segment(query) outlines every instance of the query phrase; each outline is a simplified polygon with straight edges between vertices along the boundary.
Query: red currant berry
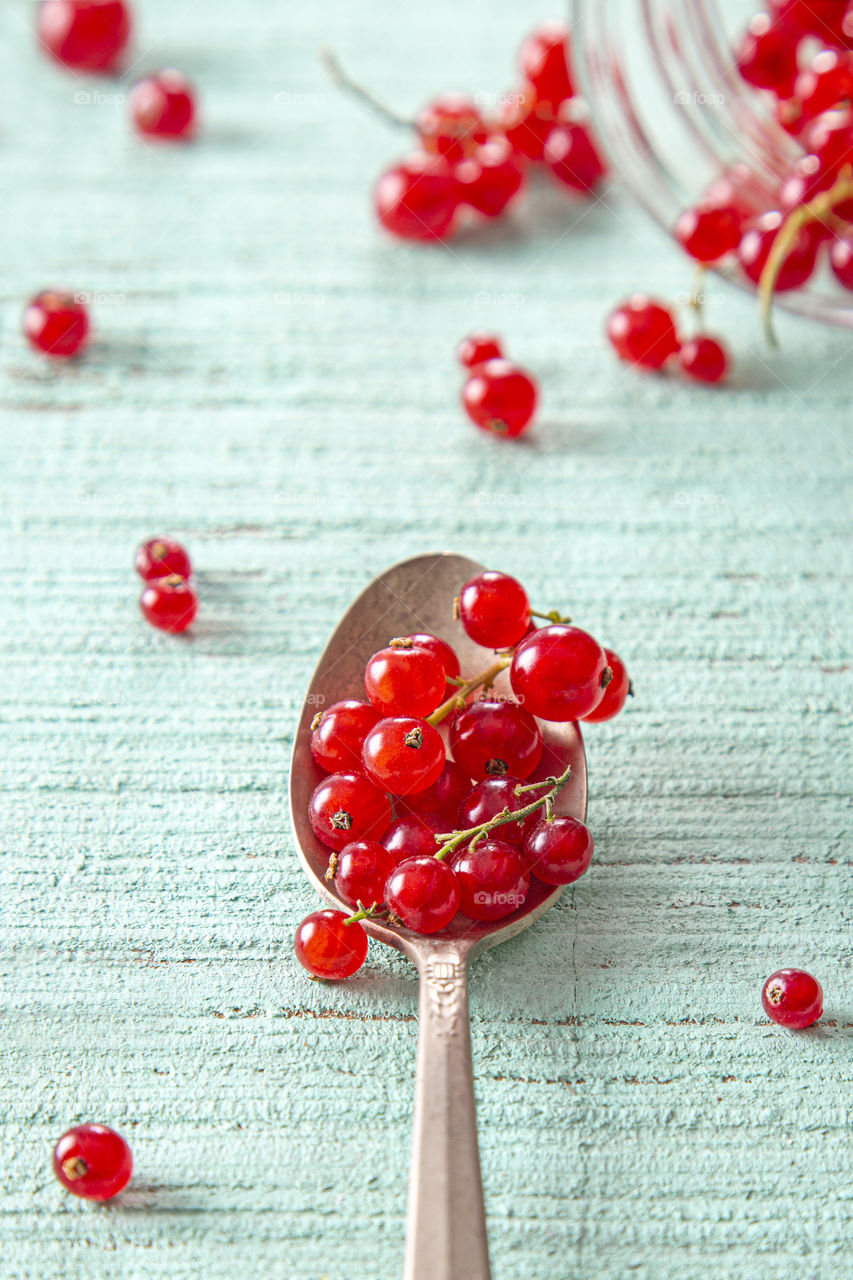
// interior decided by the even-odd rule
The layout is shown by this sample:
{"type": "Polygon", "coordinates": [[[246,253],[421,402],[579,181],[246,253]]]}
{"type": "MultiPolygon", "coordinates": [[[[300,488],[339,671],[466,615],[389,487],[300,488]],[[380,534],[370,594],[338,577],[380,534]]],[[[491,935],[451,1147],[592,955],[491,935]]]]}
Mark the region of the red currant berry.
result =
{"type": "Polygon", "coordinates": [[[503,353],[500,339],[492,334],[477,332],[463,339],[457,350],[457,356],[460,363],[465,367],[471,369],[489,360],[503,357],[503,353]]]}
{"type": "Polygon", "coordinates": [[[406,859],[395,868],[386,884],[385,903],[405,927],[421,934],[434,934],[447,926],[458,912],[460,901],[459,885],[452,868],[432,855],[422,855],[406,859]]]}
{"type": "Polygon", "coordinates": [[[679,350],[680,344],[672,314],[667,308],[644,295],[635,295],[612,312],[607,322],[607,336],[620,358],[628,363],[657,371],[679,350]]]}
{"type": "Polygon", "coordinates": [[[599,705],[611,676],[603,649],[593,637],[579,628],[565,624],[552,624],[540,628],[524,640],[516,649],[510,672],[512,688],[530,714],[552,721],[569,721],[585,716],[599,705]]]}
{"type": "Polygon", "coordinates": [[[518,643],[527,631],[531,618],[528,596],[522,585],[512,576],[498,571],[486,570],[474,576],[461,589],[458,606],[459,616],[467,635],[476,643],[491,649],[509,648],[518,643]]]}
{"type": "Polygon", "coordinates": [[[587,827],[577,819],[567,815],[543,820],[536,824],[525,838],[523,851],[532,872],[539,880],[551,885],[564,885],[574,882],[589,868],[593,854],[593,839],[587,827]]]}
{"type": "Polygon", "coordinates": [[[853,155],[853,110],[848,107],[822,112],[808,127],[803,138],[803,144],[807,153],[818,156],[822,172],[836,177],[843,166],[850,163],[853,155]]]}
{"type": "Polygon", "coordinates": [[[432,713],[443,699],[446,685],[445,669],[441,658],[427,648],[398,646],[392,645],[372,655],[365,668],[365,688],[371,704],[385,715],[403,715],[424,717],[432,713]]]}
{"type": "MultiPolygon", "coordinates": [[[[461,830],[467,830],[487,822],[507,809],[514,812],[526,807],[535,797],[535,793],[516,794],[516,788],[522,784],[517,776],[487,777],[475,785],[459,804],[456,826],[461,830]]],[[[525,822],[508,822],[495,828],[495,837],[521,849],[526,825],[530,824],[531,818],[525,822]]]]}
{"type": "Polygon", "coordinates": [[[31,300],[24,313],[24,333],[33,347],[46,355],[57,358],[69,358],[78,353],[86,342],[90,328],[87,310],[73,295],[56,290],[49,290],[39,294],[31,300]]]}
{"type": "Polygon", "coordinates": [[[553,176],[563,185],[580,194],[587,195],[595,191],[606,173],[606,168],[596,148],[588,129],[581,123],[558,124],[548,133],[543,158],[553,176]]]}
{"type": "Polygon", "coordinates": [[[309,803],[309,818],[313,831],[320,841],[336,851],[353,841],[367,839],[378,839],[391,822],[392,810],[387,795],[362,774],[348,771],[328,775],[315,789],[309,803]]]}
{"type": "Polygon", "coordinates": [[[454,718],[450,730],[450,745],[455,760],[475,779],[510,776],[525,779],[529,777],[540,761],[543,749],[542,735],[534,718],[526,709],[513,702],[482,700],[473,703],[454,718]]]}
{"type": "Polygon", "coordinates": [[[575,94],[570,71],[569,34],[568,28],[561,22],[553,21],[539,27],[522,44],[519,55],[519,65],[523,77],[535,89],[538,99],[556,106],[575,94]]]}
{"type": "Polygon", "coordinates": [[[786,99],[792,96],[797,75],[797,45],[788,28],[763,13],[755,16],[750,22],[738,51],[737,64],[742,78],[755,88],[771,90],[780,98],[786,99]]]}
{"type": "Polygon", "coordinates": [[[782,1026],[791,1029],[803,1029],[811,1025],[821,1017],[823,1012],[823,994],[821,986],[813,976],[804,971],[796,969],[782,969],[771,975],[765,983],[762,993],[762,1004],[765,1012],[770,1019],[782,1026]]]}
{"type": "Polygon", "coordinates": [[[407,808],[421,813],[438,815],[445,824],[445,831],[455,827],[457,811],[461,801],[471,789],[472,781],[467,773],[455,761],[447,760],[441,773],[435,783],[430,787],[406,798],[407,808]]]}
{"type": "Polygon", "coordinates": [[[364,767],[371,780],[393,794],[402,796],[423,790],[432,785],[441,773],[446,759],[443,741],[437,730],[422,720],[407,716],[382,719],[367,735],[363,747],[364,767]]]}
{"type": "Polygon", "coordinates": [[[853,96],[853,59],[849,52],[832,49],[823,49],[815,55],[810,65],[797,76],[794,91],[800,107],[799,125],[812,120],[822,113],[839,105],[848,103],[853,96]]]}
{"type": "Polygon", "coordinates": [[[198,597],[183,577],[172,575],[155,581],[148,582],[140,596],[140,607],[144,617],[154,627],[173,633],[182,633],[190,627],[196,617],[198,609],[198,597]]]}
{"type": "Polygon", "coordinates": [[[842,47],[849,47],[853,33],[850,20],[850,6],[843,0],[770,0],[770,8],[792,33],[792,38],[808,34],[816,37],[826,44],[832,44],[842,47]]]}
{"type": "Polygon", "coordinates": [[[454,860],[453,869],[459,883],[460,897],[460,911],[471,919],[487,921],[501,919],[523,906],[529,890],[530,874],[524,859],[518,849],[500,838],[483,838],[472,848],[468,847],[454,860]]]}
{"type": "Polygon", "coordinates": [[[725,379],[729,368],[729,358],[724,345],[718,340],[706,335],[700,335],[684,342],[679,353],[679,363],[684,373],[693,380],[711,384],[715,384],[725,379]]]}
{"type": "Polygon", "coordinates": [[[587,722],[602,722],[612,719],[622,710],[628,697],[633,692],[631,682],[624,664],[616,653],[605,648],[604,653],[607,665],[613,675],[605,689],[603,698],[593,710],[582,717],[587,722]]]}
{"type": "MultiPolygon", "coordinates": [[[[460,675],[460,665],[458,657],[450,644],[440,638],[429,633],[417,633],[402,638],[404,642],[410,642],[414,647],[425,649],[438,658],[442,665],[447,681],[460,675]]],[[[455,690],[456,686],[447,682],[443,697],[449,697],[455,690]]]]}
{"type": "Polygon", "coordinates": [[[543,161],[547,137],[555,123],[554,107],[549,103],[540,101],[531,85],[525,87],[519,92],[507,94],[500,107],[498,125],[512,148],[516,153],[531,161],[543,161]]]}
{"type": "Polygon", "coordinates": [[[386,850],[392,857],[392,866],[405,858],[422,855],[434,855],[442,845],[434,837],[449,830],[446,824],[438,815],[427,813],[411,813],[396,819],[382,837],[382,843],[386,850]]]}
{"type": "Polygon", "coordinates": [[[487,130],[481,115],[474,102],[466,95],[456,92],[447,92],[430,101],[418,114],[415,122],[420,144],[425,152],[438,155],[452,163],[460,161],[487,138],[487,130]]]}
{"type": "Polygon", "coordinates": [[[697,261],[704,264],[713,263],[736,250],[740,241],[742,220],[741,216],[733,206],[714,206],[714,207],[687,209],[679,217],[675,226],[675,238],[684,250],[697,261]]]}
{"type": "Polygon", "coordinates": [[[853,233],[849,233],[835,240],[830,251],[830,261],[833,273],[838,281],[845,289],[853,290],[853,233]]]}
{"type": "Polygon", "coordinates": [[[400,238],[426,241],[443,239],[451,234],[459,203],[456,184],[450,166],[442,157],[417,151],[380,176],[375,189],[375,206],[378,219],[387,231],[400,238]]]}
{"type": "Polygon", "coordinates": [[[299,962],[314,977],[325,980],[341,980],[351,976],[364,964],[368,949],[368,936],[358,921],[347,924],[347,917],[341,912],[329,909],[312,912],[302,920],[296,931],[293,950],[299,962]]]}
{"type": "Polygon", "coordinates": [[[459,201],[486,217],[492,218],[500,216],[526,183],[524,170],[509,142],[504,135],[490,138],[467,158],[456,165],[454,173],[459,201]]]}
{"type": "Polygon", "coordinates": [[[38,22],[38,35],[41,46],[57,61],[75,71],[91,73],[116,71],[128,46],[131,32],[131,18],[129,9],[123,0],[44,0],[39,7],[38,22]]]}
{"type": "Polygon", "coordinates": [[[366,908],[383,904],[385,885],[388,877],[399,859],[393,856],[384,845],[374,840],[361,840],[349,843],[337,854],[333,854],[330,869],[334,871],[333,879],[336,892],[343,901],[356,908],[360,903],[366,908]]]}
{"type": "Polygon", "coordinates": [[[359,772],[362,768],[362,748],[367,734],[380,720],[380,714],[374,707],[355,699],[348,699],[331,705],[328,709],[318,714],[312,722],[311,753],[318,766],[328,772],[353,770],[359,772]]]}
{"type": "MultiPolygon", "coordinates": [[[[763,215],[747,228],[738,250],[738,258],[741,269],[748,278],[755,283],[759,283],[762,273],[783,220],[783,215],[776,210],[763,215]]],[[[782,292],[797,289],[806,283],[815,270],[817,258],[818,240],[810,228],[804,227],[782,264],[775,285],[775,291],[782,292]]]]}
{"type": "Polygon", "coordinates": [[[100,1124],[83,1124],[66,1131],[57,1143],[53,1155],[54,1172],[62,1185],[74,1195],[97,1201],[108,1201],[122,1191],[131,1177],[133,1165],[131,1150],[123,1137],[110,1127],[100,1124]]]}
{"type": "Polygon", "coordinates": [[[132,120],[136,130],[142,137],[171,141],[186,140],[192,137],[195,132],[197,114],[195,92],[189,81],[179,71],[167,69],[138,81],[131,90],[129,101],[132,120]]]}
{"type": "Polygon", "coordinates": [[[187,579],[191,576],[191,562],[185,549],[178,543],[167,538],[157,537],[143,543],[137,550],[135,556],[135,567],[137,572],[144,581],[150,581],[174,575],[187,579]]]}
{"type": "Polygon", "coordinates": [[[462,396],[463,406],[474,423],[483,430],[506,437],[515,437],[523,433],[530,423],[536,410],[538,395],[537,385],[531,376],[522,369],[505,359],[491,359],[474,369],[464,385],[462,396]]]}
{"type": "Polygon", "coordinates": [[[758,216],[766,210],[770,199],[769,192],[765,190],[762,180],[743,162],[738,162],[725,169],[710,185],[706,191],[702,201],[702,208],[726,207],[734,209],[742,222],[758,216]]]}

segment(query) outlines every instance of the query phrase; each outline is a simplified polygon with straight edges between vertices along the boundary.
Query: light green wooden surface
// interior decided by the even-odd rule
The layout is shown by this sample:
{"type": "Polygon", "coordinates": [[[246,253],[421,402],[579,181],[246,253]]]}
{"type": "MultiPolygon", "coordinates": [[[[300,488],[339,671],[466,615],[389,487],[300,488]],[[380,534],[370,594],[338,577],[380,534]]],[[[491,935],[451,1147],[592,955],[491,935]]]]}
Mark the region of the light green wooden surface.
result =
{"type": "Polygon", "coordinates": [[[720,394],[624,373],[599,337],[607,306],[636,286],[671,296],[689,286],[681,260],[623,199],[590,210],[540,188],[511,222],[438,251],[402,248],[380,239],[367,210],[367,183],[402,143],[324,84],[314,53],[324,41],[404,110],[441,87],[509,88],[513,45],[532,17],[522,4],[345,5],[144,3],[144,66],[175,63],[200,82],[207,128],[194,150],[150,151],[128,137],[120,103],[74,101],[81,88],[34,55],[28,4],[0,7],[3,238],[0,468],[6,569],[2,592],[2,1091],[4,1122],[0,1270],[3,1280],[85,1277],[89,1280],[393,1280],[401,1268],[415,1031],[414,973],[400,958],[376,952],[360,979],[342,988],[311,984],[290,958],[292,928],[314,902],[294,858],[284,803],[291,725],[319,649],[351,596],[391,561],[426,549],[453,548],[520,575],[546,607],[564,606],[628,659],[639,695],[622,720],[587,733],[596,864],[540,926],[476,963],[471,994],[482,1151],[496,1280],[846,1280],[850,1273],[851,1147],[850,637],[850,338],[783,320],[784,354],[769,360],[748,301],[725,290],[713,313],[738,352],[733,387],[720,394]],[[515,449],[481,438],[461,420],[453,345],[472,326],[496,327],[542,379],[544,404],[536,435],[515,449]],[[186,539],[198,569],[203,611],[192,640],[169,640],[140,623],[130,556],[140,537],[165,529],[186,539]],[[51,1142],[73,1121],[112,1122],[131,1138],[138,1172],[115,1205],[96,1208],[65,1196],[50,1174],[51,1142]],[[18,331],[22,299],[52,282],[94,293],[98,341],[85,363],[53,369],[26,350],[18,331]],[[824,1023],[797,1037],[768,1026],[757,1003],[763,977],[784,962],[812,968],[828,993],[824,1023]]]}

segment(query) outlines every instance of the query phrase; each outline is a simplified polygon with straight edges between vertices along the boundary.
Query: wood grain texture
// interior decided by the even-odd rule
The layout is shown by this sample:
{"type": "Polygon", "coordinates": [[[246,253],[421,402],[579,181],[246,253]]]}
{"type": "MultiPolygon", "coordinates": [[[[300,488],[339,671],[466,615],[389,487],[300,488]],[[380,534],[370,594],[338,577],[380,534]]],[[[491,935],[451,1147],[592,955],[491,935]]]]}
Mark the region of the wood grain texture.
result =
{"type": "Polygon", "coordinates": [[[850,337],[782,320],[783,355],[769,359],[748,301],[722,289],[713,318],[737,348],[738,376],[724,393],[624,373],[599,337],[608,304],[637,286],[671,296],[689,286],[681,259],[620,197],[589,209],[539,187],[513,221],[434,252],[382,241],[368,214],[367,181],[404,144],[327,87],[314,52],[331,41],[356,72],[404,109],[454,83],[495,92],[511,83],[511,51],[530,14],[521,5],[346,6],[144,2],[140,65],[177,64],[201,84],[206,131],[194,149],[150,150],[128,136],[122,103],[74,97],[126,86],[77,84],[35,55],[28,5],[0,7],[3,237],[0,468],[6,569],[0,603],[2,634],[2,1072],[5,1149],[0,1264],[3,1280],[82,1276],[90,1280],[391,1280],[401,1268],[415,1033],[415,974],[400,957],[377,952],[360,978],[341,988],[311,984],[290,958],[292,929],[313,902],[294,859],[284,800],[291,727],[320,647],[353,594],[395,558],[449,547],[518,573],[548,606],[563,605],[629,660],[638,695],[621,721],[587,733],[595,867],[537,927],[476,963],[472,983],[473,1043],[495,1280],[848,1280],[853,1209],[850,780],[850,337]],[[543,382],[542,419],[531,441],[513,449],[482,438],[461,421],[453,346],[473,326],[496,328],[543,382]],[[204,603],[193,638],[170,641],[140,623],[130,557],[139,538],[163,530],[187,539],[204,603]],[[50,1145],[67,1125],[89,1117],[116,1124],[135,1147],[135,1182],[115,1205],[94,1208],[65,1196],[50,1174],[50,1145]],[[18,329],[22,300],[52,282],[92,293],[98,340],[85,362],[54,369],[26,350],[18,329]],[[828,994],[824,1023],[796,1037],[769,1026],[757,1003],[763,977],[784,962],[812,968],[828,994]]]}

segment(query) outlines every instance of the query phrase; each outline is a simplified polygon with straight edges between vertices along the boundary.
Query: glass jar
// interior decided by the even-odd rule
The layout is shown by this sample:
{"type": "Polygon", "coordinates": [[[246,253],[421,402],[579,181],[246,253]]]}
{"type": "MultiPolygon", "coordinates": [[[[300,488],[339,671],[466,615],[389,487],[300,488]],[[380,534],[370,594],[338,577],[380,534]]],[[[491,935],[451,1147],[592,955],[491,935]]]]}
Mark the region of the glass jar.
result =
{"type": "MultiPolygon", "coordinates": [[[[803,152],[801,146],[777,123],[769,99],[745,83],[738,72],[733,53],[750,18],[761,8],[760,0],[570,0],[576,71],[601,143],[621,181],[669,235],[680,211],[700,200],[713,183],[731,177],[739,187],[747,183],[761,209],[773,209],[780,183],[803,152]]],[[[853,297],[836,283],[824,261],[804,289],[777,294],[773,305],[834,324],[853,327],[853,297]]],[[[733,266],[721,267],[718,273],[752,292],[755,287],[733,266]]]]}

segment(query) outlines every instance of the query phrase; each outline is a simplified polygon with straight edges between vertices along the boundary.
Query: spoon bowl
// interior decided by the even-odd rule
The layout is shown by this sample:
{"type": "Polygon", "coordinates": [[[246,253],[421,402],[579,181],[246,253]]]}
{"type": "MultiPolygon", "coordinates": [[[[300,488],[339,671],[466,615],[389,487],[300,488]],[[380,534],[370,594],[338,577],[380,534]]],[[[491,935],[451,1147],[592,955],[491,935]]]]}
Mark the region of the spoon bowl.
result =
{"type": "MultiPolygon", "coordinates": [[[[420,975],[420,1021],[405,1280],[488,1280],[490,1274],[475,1119],[467,999],[467,966],[471,956],[522,932],[555,903],[563,891],[533,879],[527,900],[515,913],[495,922],[470,921],[460,914],[442,933],[426,936],[370,918],[362,922],[370,936],[402,951],[416,964],[420,975]]],[[[353,909],[336,896],[333,885],[324,880],[331,851],[317,840],[307,816],[311,792],[326,774],[315,764],[310,749],[311,721],[325,706],[345,698],[364,698],[364,668],[370,656],[396,636],[428,631],[451,643],[459,656],[463,675],[474,675],[489,663],[489,652],[472,642],[452,615],[452,602],[465,582],[484,567],[465,557],[441,552],[402,561],[375,579],[352,604],[334,631],[311,680],[297,726],[290,775],[290,813],[299,858],[312,885],[329,904],[351,915],[353,909]]],[[[576,723],[538,722],[545,742],[541,763],[528,782],[563,773],[569,763],[573,774],[554,802],[556,812],[586,819],[587,785],[583,742],[576,723]]],[[[496,680],[491,694],[498,697],[512,695],[506,670],[496,680]]]]}

